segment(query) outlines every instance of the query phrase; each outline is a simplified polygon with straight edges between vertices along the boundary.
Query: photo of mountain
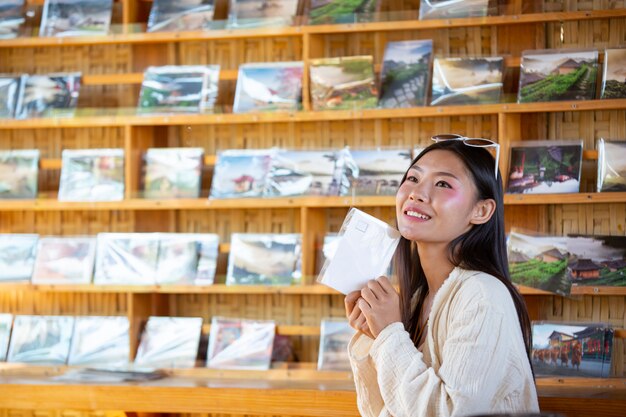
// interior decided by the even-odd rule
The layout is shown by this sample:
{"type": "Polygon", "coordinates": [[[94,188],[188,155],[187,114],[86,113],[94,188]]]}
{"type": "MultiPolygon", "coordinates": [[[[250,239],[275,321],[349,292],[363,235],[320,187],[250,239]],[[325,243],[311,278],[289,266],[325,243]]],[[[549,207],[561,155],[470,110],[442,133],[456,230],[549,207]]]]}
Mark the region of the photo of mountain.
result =
{"type": "Polygon", "coordinates": [[[520,77],[518,97],[518,103],[572,100],[590,100],[595,98],[595,93],[598,57],[598,50],[539,50],[535,51],[524,51],[520,67],[520,77]]]}
{"type": "Polygon", "coordinates": [[[45,0],[42,16],[39,36],[45,37],[56,36],[77,36],[104,35],[108,34],[111,21],[113,0],[45,0]]]}
{"type": "Polygon", "coordinates": [[[428,87],[432,55],[432,40],[416,40],[412,41],[389,42],[386,46],[382,64],[379,106],[385,108],[393,108],[423,106],[427,104],[428,87]]]}
{"type": "Polygon", "coordinates": [[[614,141],[606,140],[601,138],[598,142],[597,146],[598,152],[598,164],[597,187],[598,192],[621,192],[626,191],[626,141],[614,141]]]}
{"type": "Polygon", "coordinates": [[[314,59],[310,63],[311,93],[312,104],[314,110],[326,110],[363,109],[376,107],[378,95],[374,76],[372,56],[356,56],[350,57],[314,59]]]}
{"type": "Polygon", "coordinates": [[[403,176],[409,167],[411,160],[411,153],[409,149],[401,150],[350,150],[350,155],[358,169],[351,174],[351,193],[361,196],[368,195],[395,195],[397,191],[403,176]]]}
{"type": "Polygon", "coordinates": [[[269,176],[268,195],[274,197],[280,197],[304,195],[339,195],[339,183],[343,164],[341,152],[331,151],[278,151],[272,161],[272,168],[269,176]]]}
{"type": "Polygon", "coordinates": [[[257,112],[266,111],[296,111],[301,108],[302,98],[303,62],[281,62],[279,63],[258,63],[244,64],[239,67],[239,71],[233,109],[233,113],[257,112]]]}
{"type": "Polygon", "coordinates": [[[433,71],[431,106],[446,105],[459,105],[478,104],[499,103],[502,90],[503,58],[499,57],[486,57],[482,58],[434,58],[433,71]]]}
{"type": "Polygon", "coordinates": [[[154,0],[150,12],[147,25],[147,32],[158,32],[187,31],[208,29],[213,19],[214,11],[214,0],[154,0]]]}
{"type": "Polygon", "coordinates": [[[489,0],[421,0],[419,12],[419,20],[457,18],[472,17],[482,17],[487,16],[489,0]]]}
{"type": "Polygon", "coordinates": [[[230,0],[228,28],[244,28],[273,27],[286,26],[291,24],[297,12],[298,4],[299,0],[230,0]]]}
{"type": "Polygon", "coordinates": [[[604,57],[604,73],[601,97],[602,99],[621,98],[626,98],[626,48],[620,49],[606,49],[604,57]]]}
{"type": "Polygon", "coordinates": [[[24,22],[25,20],[23,8],[24,6],[24,0],[4,0],[0,2],[0,39],[9,39],[17,37],[19,33],[20,27],[24,22]]]}
{"type": "Polygon", "coordinates": [[[379,0],[311,0],[309,12],[309,24],[329,24],[370,21],[374,19],[373,14],[377,12],[379,7],[379,0]]]}

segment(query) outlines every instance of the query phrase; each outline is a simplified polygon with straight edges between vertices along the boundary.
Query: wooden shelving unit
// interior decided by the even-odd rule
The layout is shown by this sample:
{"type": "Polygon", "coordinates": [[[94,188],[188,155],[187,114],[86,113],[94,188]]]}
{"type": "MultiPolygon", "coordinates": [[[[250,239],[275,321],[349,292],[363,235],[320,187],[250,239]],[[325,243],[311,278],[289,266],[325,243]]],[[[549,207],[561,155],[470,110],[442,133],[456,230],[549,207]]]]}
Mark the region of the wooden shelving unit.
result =
{"type": "MultiPolygon", "coordinates": [[[[506,56],[505,101],[513,101],[521,52],[530,49],[592,47],[602,49],[626,45],[626,7],[605,11],[606,0],[546,1],[546,13],[524,13],[526,2],[509,0],[497,17],[416,21],[418,1],[388,0],[383,11],[399,11],[393,21],[246,30],[221,30],[168,33],[138,33],[150,3],[143,0],[120,0],[122,23],[113,35],[75,38],[22,38],[0,41],[0,73],[83,72],[83,87],[75,117],[1,121],[0,149],[41,149],[40,198],[33,201],[0,201],[0,233],[38,233],[42,235],[94,235],[101,232],[162,232],[219,233],[221,241],[218,274],[224,274],[231,232],[302,233],[304,284],[287,287],[190,286],[0,285],[0,313],[65,315],[125,315],[131,320],[130,348],[134,355],[142,325],[150,315],[203,316],[206,331],[213,315],[275,319],[280,333],[289,336],[302,363],[299,369],[274,369],[266,373],[232,374],[200,369],[179,372],[163,383],[80,386],[50,381],[31,366],[15,372],[0,369],[0,406],[17,416],[27,409],[120,409],[143,412],[315,415],[357,415],[354,389],[348,373],[318,373],[313,369],[319,342],[319,321],[325,317],[343,317],[343,296],[320,285],[311,285],[317,271],[317,252],[326,232],[337,231],[349,207],[359,207],[391,223],[395,217],[395,197],[349,197],[218,200],[201,199],[155,200],[140,199],[142,155],[150,147],[204,147],[207,175],[215,163],[215,155],[222,149],[285,147],[299,149],[427,146],[433,133],[452,132],[495,139],[501,144],[501,172],[508,172],[508,155],[511,142],[540,139],[583,139],[585,163],[592,166],[583,173],[583,191],[592,190],[597,138],[626,140],[626,99],[517,104],[513,102],[487,105],[327,111],[310,110],[308,74],[303,79],[303,111],[288,113],[230,114],[239,65],[250,62],[304,61],[306,69],[311,58],[373,54],[375,63],[380,65],[386,42],[414,39],[433,39],[435,56],[506,56]],[[152,65],[186,65],[219,64],[221,68],[219,104],[214,114],[174,115],[139,115],[135,108],[144,69],[152,65]],[[63,149],[121,148],[125,150],[125,200],[117,202],[69,203],[56,200],[63,149]]],[[[578,194],[505,195],[506,229],[517,227],[542,234],[626,234],[626,193],[582,192],[578,194]]],[[[606,380],[572,379],[538,379],[541,408],[580,416],[621,415],[625,405],[626,350],[623,330],[618,330],[612,373],[619,377],[606,380]]],[[[521,287],[533,319],[583,322],[606,321],[618,329],[626,328],[626,290],[620,288],[573,287],[573,298],[564,298],[521,287]]]]}

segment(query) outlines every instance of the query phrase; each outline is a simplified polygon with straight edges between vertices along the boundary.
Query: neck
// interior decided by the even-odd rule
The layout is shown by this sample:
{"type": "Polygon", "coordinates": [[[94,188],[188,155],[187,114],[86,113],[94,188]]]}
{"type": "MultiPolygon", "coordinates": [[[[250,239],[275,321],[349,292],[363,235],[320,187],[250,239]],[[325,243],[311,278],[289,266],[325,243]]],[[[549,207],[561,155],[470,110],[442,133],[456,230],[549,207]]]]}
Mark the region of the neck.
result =
{"type": "Polygon", "coordinates": [[[418,242],[417,247],[421,265],[428,283],[430,297],[434,296],[455,267],[448,258],[447,244],[424,244],[418,242]]]}

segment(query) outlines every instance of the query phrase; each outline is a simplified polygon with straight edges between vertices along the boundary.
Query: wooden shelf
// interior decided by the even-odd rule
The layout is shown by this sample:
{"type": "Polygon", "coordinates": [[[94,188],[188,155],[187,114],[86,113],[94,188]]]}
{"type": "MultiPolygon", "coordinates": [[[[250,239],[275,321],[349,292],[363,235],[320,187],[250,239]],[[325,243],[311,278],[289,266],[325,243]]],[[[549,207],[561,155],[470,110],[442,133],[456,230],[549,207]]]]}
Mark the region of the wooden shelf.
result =
{"type": "MultiPolygon", "coordinates": [[[[199,31],[140,33],[119,33],[102,36],[62,37],[24,37],[0,41],[0,48],[22,48],[123,44],[153,44],[178,42],[277,37],[297,37],[341,33],[352,33],[415,30],[425,30],[483,26],[494,26],[603,19],[616,18],[626,16],[626,9],[566,12],[533,13],[525,14],[451,19],[417,20],[417,15],[409,13],[397,14],[401,20],[395,20],[376,22],[342,24],[293,26],[278,28],[226,29],[199,31]]],[[[128,32],[138,30],[135,28],[127,27],[120,30],[128,32]]]]}
{"type": "MultiPolygon", "coordinates": [[[[274,415],[329,416],[333,417],[358,416],[354,384],[348,372],[326,373],[308,369],[295,370],[245,371],[225,371],[202,369],[193,369],[174,372],[172,376],[157,381],[122,383],[83,383],[77,390],[77,383],[56,381],[51,378],[65,371],[66,367],[31,367],[6,365],[7,371],[0,372],[0,382],[3,392],[0,407],[14,410],[47,409],[69,409],[96,410],[111,409],[140,412],[177,413],[213,413],[274,415]]],[[[580,411],[577,415],[593,415],[592,410],[602,410],[601,415],[613,417],[621,416],[626,403],[626,378],[597,379],[589,378],[537,378],[537,388],[542,411],[575,407],[580,411]]]]}
{"type": "Polygon", "coordinates": [[[556,204],[566,204],[621,203],[626,201],[626,192],[605,192],[601,193],[581,193],[559,194],[504,194],[504,205],[533,205],[556,204]]]}
{"type": "Polygon", "coordinates": [[[626,287],[604,287],[600,286],[596,287],[592,286],[572,286],[571,291],[571,295],[607,295],[626,296],[626,287]]]}
{"type": "Polygon", "coordinates": [[[234,114],[230,113],[210,114],[198,114],[144,115],[136,114],[136,109],[78,109],[76,117],[38,118],[21,120],[9,119],[0,124],[0,129],[32,129],[102,127],[145,126],[227,125],[257,123],[316,122],[350,120],[375,120],[428,117],[469,116],[507,114],[608,110],[621,110],[626,108],[626,99],[604,100],[572,101],[537,103],[505,103],[474,106],[457,106],[419,107],[403,109],[366,109],[323,111],[277,112],[234,114]]]}

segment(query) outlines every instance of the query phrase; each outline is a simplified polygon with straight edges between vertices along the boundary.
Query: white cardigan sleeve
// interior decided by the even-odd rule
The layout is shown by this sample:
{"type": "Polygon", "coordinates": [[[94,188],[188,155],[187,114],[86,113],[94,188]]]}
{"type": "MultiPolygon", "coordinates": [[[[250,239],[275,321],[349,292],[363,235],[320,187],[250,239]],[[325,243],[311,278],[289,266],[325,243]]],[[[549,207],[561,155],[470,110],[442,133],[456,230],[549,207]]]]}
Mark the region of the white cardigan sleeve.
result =
{"type": "MultiPolygon", "coordinates": [[[[422,353],[418,351],[401,323],[393,323],[383,330],[371,345],[370,354],[376,368],[377,384],[363,379],[368,385],[369,399],[376,397],[371,393],[373,385],[378,387],[384,408],[394,417],[415,416],[452,416],[460,414],[477,414],[492,411],[494,400],[504,394],[498,391],[511,368],[507,362],[509,341],[499,337],[504,323],[503,314],[488,303],[476,300],[451,316],[447,329],[447,337],[440,356],[443,362],[437,373],[423,362],[422,353]]],[[[375,412],[381,406],[376,400],[370,407],[375,412]]],[[[361,393],[357,387],[358,395],[366,394],[361,386],[361,393]]]]}

